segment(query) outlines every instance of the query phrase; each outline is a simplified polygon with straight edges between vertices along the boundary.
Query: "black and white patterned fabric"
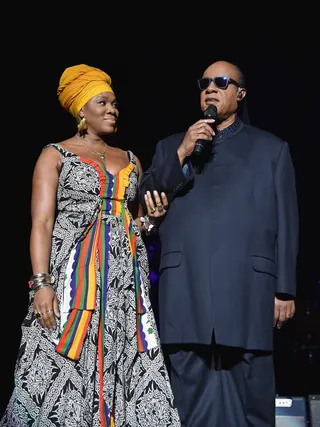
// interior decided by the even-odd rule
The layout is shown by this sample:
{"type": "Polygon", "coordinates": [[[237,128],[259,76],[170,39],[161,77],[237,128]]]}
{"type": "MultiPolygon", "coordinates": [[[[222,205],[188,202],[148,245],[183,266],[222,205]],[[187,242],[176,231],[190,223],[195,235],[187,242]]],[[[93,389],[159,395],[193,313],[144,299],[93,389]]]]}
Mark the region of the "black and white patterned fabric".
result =
{"type": "MultiPolygon", "coordinates": [[[[127,235],[120,217],[113,215],[104,215],[103,219],[110,228],[110,241],[108,259],[108,298],[105,313],[103,367],[103,393],[106,404],[113,407],[115,419],[104,424],[100,417],[101,402],[99,398],[100,386],[98,338],[101,277],[97,274],[97,308],[93,313],[85,338],[79,360],[68,359],[55,351],[60,332],[60,325],[53,331],[42,328],[34,316],[32,294],[28,312],[22,324],[22,336],[15,368],[15,386],[10,400],[0,423],[0,427],[99,427],[104,425],[118,427],[177,427],[181,425],[174,403],[168,375],[160,347],[158,332],[149,298],[149,270],[147,252],[138,227],[135,226],[136,250],[141,277],[149,309],[146,314],[153,329],[157,345],[147,352],[138,352],[136,334],[136,309],[135,290],[133,286],[133,265],[127,235]]],[[[51,272],[55,277],[55,290],[60,302],[63,296],[63,285],[70,253],[77,243],[86,233],[90,224],[97,217],[101,203],[99,174],[92,166],[56,144],[49,144],[60,151],[62,158],[57,197],[57,216],[53,233],[51,259],[51,272]]],[[[137,197],[138,171],[133,153],[129,152],[129,159],[134,165],[125,194],[125,205],[137,197]]]]}

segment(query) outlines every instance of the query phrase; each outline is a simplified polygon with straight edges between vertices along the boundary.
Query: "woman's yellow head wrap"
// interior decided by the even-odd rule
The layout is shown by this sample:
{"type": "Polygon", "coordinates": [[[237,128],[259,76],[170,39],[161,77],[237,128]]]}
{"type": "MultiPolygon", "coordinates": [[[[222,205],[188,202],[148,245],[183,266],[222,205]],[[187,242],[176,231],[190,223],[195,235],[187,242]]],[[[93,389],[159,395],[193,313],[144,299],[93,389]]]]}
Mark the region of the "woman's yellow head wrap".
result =
{"type": "Polygon", "coordinates": [[[67,67],[61,76],[57,93],[60,103],[64,109],[68,110],[74,117],[76,117],[80,109],[93,97],[105,91],[114,93],[111,87],[111,79],[109,75],[97,68],[84,64],[67,67]]]}

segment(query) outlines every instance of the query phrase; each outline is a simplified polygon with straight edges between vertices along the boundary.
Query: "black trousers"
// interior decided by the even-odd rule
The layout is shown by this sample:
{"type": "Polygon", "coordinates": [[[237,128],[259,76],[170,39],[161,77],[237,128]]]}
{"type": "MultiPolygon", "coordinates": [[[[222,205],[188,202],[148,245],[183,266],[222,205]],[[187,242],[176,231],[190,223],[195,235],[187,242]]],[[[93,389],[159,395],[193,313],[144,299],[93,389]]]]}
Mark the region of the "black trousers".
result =
{"type": "Polygon", "coordinates": [[[214,345],[164,345],[163,348],[167,359],[173,392],[183,427],[275,427],[275,385],[273,356],[272,352],[250,351],[237,348],[214,345]]]}

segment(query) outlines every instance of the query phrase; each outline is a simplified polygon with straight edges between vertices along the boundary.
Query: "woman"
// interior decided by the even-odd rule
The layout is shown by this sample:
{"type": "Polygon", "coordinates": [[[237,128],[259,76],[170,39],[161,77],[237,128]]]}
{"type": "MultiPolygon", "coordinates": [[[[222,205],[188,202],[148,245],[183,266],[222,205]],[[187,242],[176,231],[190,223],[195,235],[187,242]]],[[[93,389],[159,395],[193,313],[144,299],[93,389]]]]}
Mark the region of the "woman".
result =
{"type": "Polygon", "coordinates": [[[143,229],[150,231],[150,224],[165,213],[167,201],[165,194],[155,194],[155,206],[149,192],[145,198],[149,216],[143,217],[142,208],[137,202],[137,189],[142,173],[141,165],[135,154],[108,145],[103,138],[116,132],[118,111],[110,77],[99,69],[82,64],[67,68],[61,76],[58,91],[59,102],[78,120],[78,132],[70,138],[57,144],[48,144],[40,155],[34,170],[32,194],[32,228],[30,242],[30,250],[33,273],[29,281],[30,293],[30,307],[22,326],[22,338],[15,370],[15,388],[0,425],[9,426],[116,426],[181,426],[174,404],[168,376],[161,351],[157,330],[149,298],[148,258],[141,234],[143,229]]]}

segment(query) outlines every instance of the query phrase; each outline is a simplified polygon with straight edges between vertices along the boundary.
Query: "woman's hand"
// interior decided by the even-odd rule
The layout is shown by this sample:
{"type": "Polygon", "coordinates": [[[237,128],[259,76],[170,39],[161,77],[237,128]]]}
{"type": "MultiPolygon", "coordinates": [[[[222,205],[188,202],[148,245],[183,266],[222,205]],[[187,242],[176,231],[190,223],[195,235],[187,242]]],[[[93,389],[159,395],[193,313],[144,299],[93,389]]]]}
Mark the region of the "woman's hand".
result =
{"type": "Polygon", "coordinates": [[[41,325],[49,329],[52,329],[56,327],[56,323],[55,316],[60,317],[58,304],[58,300],[55,292],[51,286],[45,286],[45,287],[35,292],[33,304],[34,308],[34,312],[35,316],[41,325]]]}
{"type": "Polygon", "coordinates": [[[141,224],[140,228],[143,226],[148,235],[151,229],[158,226],[160,223],[162,218],[166,213],[168,209],[169,205],[168,204],[168,200],[164,192],[161,193],[161,197],[157,191],[153,191],[153,198],[149,190],[144,197],[147,210],[147,215],[143,217],[140,217],[140,224],[141,224]]]}
{"type": "Polygon", "coordinates": [[[153,198],[149,190],[145,195],[145,201],[147,209],[147,213],[149,217],[150,222],[152,223],[157,222],[157,219],[165,215],[167,210],[168,210],[169,205],[168,204],[168,200],[166,195],[163,191],[160,196],[157,190],[153,191],[153,198]]]}

